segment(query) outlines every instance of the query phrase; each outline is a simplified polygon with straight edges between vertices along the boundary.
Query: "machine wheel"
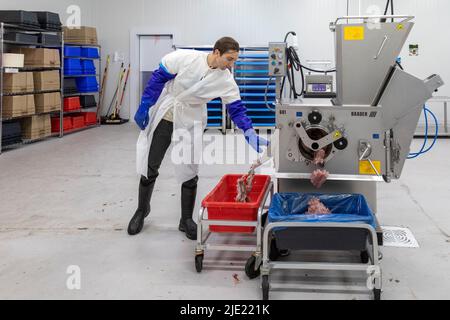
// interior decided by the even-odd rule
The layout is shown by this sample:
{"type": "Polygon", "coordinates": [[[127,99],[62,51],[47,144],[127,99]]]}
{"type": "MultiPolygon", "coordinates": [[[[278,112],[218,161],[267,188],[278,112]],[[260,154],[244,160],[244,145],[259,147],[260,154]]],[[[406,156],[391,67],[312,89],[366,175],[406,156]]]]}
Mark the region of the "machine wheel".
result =
{"type": "Polygon", "coordinates": [[[262,276],[262,292],[263,300],[269,300],[269,280],[267,275],[263,275],[265,276],[262,276]]]}
{"type": "Polygon", "coordinates": [[[367,264],[369,261],[369,255],[367,251],[365,250],[366,251],[361,251],[360,255],[361,261],[362,263],[367,264]]]}
{"type": "Polygon", "coordinates": [[[380,301],[381,299],[381,289],[373,289],[374,296],[374,300],[376,301],[380,301]]]}
{"type": "Polygon", "coordinates": [[[276,241],[273,237],[270,243],[269,258],[270,261],[276,261],[280,257],[280,253],[278,249],[276,243],[276,241]]]}
{"type": "Polygon", "coordinates": [[[253,279],[257,278],[260,274],[260,266],[258,266],[257,270],[255,270],[256,258],[257,257],[253,256],[248,259],[246,264],[245,267],[245,272],[249,279],[253,279]]]}
{"type": "Polygon", "coordinates": [[[195,258],[195,263],[196,271],[199,273],[201,273],[203,266],[203,261],[204,255],[196,255],[195,258]]]}

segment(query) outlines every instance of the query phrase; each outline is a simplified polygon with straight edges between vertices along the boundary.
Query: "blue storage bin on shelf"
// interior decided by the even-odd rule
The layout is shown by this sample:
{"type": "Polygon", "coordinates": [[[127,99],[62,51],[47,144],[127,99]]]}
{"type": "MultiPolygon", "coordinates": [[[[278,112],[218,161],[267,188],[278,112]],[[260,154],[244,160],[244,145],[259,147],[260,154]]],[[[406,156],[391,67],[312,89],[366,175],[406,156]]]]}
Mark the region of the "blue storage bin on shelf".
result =
{"type": "Polygon", "coordinates": [[[98,92],[99,88],[98,82],[96,77],[94,76],[91,76],[87,77],[81,77],[76,79],[77,86],[78,92],[84,93],[89,92],[98,92]]]}
{"type": "Polygon", "coordinates": [[[86,48],[81,48],[81,56],[87,58],[97,59],[100,58],[99,54],[99,50],[96,48],[84,47],[86,48]]]}
{"type": "Polygon", "coordinates": [[[82,68],[84,76],[85,75],[95,75],[96,73],[96,68],[93,60],[81,60],[82,68]]]}
{"type": "Polygon", "coordinates": [[[64,56],[67,57],[81,57],[82,52],[81,47],[73,46],[64,46],[64,56]]]}
{"type": "Polygon", "coordinates": [[[64,75],[81,75],[83,71],[82,64],[80,59],[76,59],[66,58],[64,60],[64,75]]]}

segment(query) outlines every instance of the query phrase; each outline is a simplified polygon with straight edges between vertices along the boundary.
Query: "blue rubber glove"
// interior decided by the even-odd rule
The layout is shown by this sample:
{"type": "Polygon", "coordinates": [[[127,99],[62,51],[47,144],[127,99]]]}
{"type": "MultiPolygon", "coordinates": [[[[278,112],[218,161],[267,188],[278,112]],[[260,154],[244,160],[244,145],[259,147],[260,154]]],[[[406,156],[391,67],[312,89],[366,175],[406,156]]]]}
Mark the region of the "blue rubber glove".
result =
{"type": "Polygon", "coordinates": [[[176,75],[170,74],[161,62],[159,69],[153,72],[152,76],[147,84],[142,97],[140,105],[135,115],[134,119],[137,124],[141,130],[145,130],[149,122],[149,109],[157,102],[166,83],[176,77],[176,75]]]}
{"type": "Polygon", "coordinates": [[[150,105],[150,101],[146,100],[142,100],[142,101],[134,117],[135,123],[139,126],[141,130],[145,130],[149,122],[149,110],[151,106],[150,105]]]}
{"type": "Polygon", "coordinates": [[[237,100],[237,101],[227,105],[226,106],[231,119],[235,123],[237,127],[243,131],[244,133],[250,129],[254,128],[253,127],[251,119],[246,114],[247,110],[241,100],[237,100]]]}
{"type": "Polygon", "coordinates": [[[260,146],[269,146],[269,141],[257,135],[254,129],[253,128],[248,130],[244,133],[247,143],[257,151],[258,153],[262,153],[263,151],[260,146]]]}

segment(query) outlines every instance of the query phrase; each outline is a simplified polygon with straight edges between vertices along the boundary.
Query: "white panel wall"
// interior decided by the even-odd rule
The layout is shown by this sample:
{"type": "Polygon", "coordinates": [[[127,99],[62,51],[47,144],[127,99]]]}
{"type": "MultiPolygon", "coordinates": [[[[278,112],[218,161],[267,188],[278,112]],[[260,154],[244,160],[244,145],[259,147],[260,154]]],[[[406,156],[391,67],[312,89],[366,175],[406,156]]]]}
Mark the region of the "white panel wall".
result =
{"type": "MultiPolygon", "coordinates": [[[[234,37],[243,45],[263,45],[270,41],[281,41],[288,30],[297,31],[302,62],[310,59],[325,59],[334,61],[334,50],[333,35],[328,28],[329,22],[334,21],[336,17],[345,15],[347,10],[347,0],[126,0],[69,0],[58,1],[54,0],[18,0],[13,2],[0,0],[1,7],[5,9],[35,9],[56,11],[66,18],[65,10],[71,3],[80,4],[83,10],[83,23],[97,27],[104,55],[118,51],[125,54],[127,64],[130,50],[130,31],[134,28],[148,28],[157,33],[174,33],[174,44],[187,45],[213,44],[216,39],[227,34],[234,37]]],[[[396,13],[416,15],[416,25],[407,43],[416,43],[420,45],[420,57],[409,57],[407,49],[402,53],[403,63],[408,71],[420,77],[425,77],[433,73],[440,73],[446,83],[450,83],[450,41],[448,35],[448,21],[450,17],[450,0],[395,0],[396,13]]],[[[383,11],[386,0],[350,0],[350,14],[366,13],[372,5],[378,5],[383,11]]],[[[121,63],[113,63],[110,70],[110,80],[107,87],[106,96],[111,96],[114,90],[116,75],[121,63]]],[[[450,95],[450,85],[446,85],[439,95],[450,95]]],[[[123,117],[129,117],[129,103],[123,108],[123,117]]],[[[125,101],[129,101],[128,93],[125,101]]]]}
{"type": "MultiPolygon", "coordinates": [[[[166,0],[98,0],[93,2],[93,12],[98,12],[96,22],[105,52],[119,51],[129,54],[129,33],[132,28],[145,27],[164,33],[168,30],[175,31],[174,42],[179,45],[188,45],[213,44],[216,39],[224,35],[235,37],[243,45],[263,45],[270,41],[281,41],[286,31],[292,30],[297,32],[300,44],[301,59],[305,61],[309,59],[326,59],[334,61],[333,35],[328,28],[329,22],[340,16],[346,15],[347,9],[347,0],[166,0]]],[[[425,77],[432,73],[440,73],[444,79],[450,82],[450,41],[445,36],[450,15],[450,1],[442,0],[395,0],[396,13],[417,15],[416,24],[408,43],[418,43],[420,47],[420,57],[409,57],[407,50],[402,53],[405,67],[411,72],[421,77],[425,77]]],[[[350,0],[350,14],[358,14],[359,8],[365,14],[371,5],[377,5],[384,11],[385,0],[350,0]]],[[[439,94],[450,95],[450,86],[446,86],[439,94]]],[[[111,92],[114,84],[110,83],[107,92],[111,92]]],[[[123,116],[127,117],[125,108],[123,116]]]]}
{"type": "MultiPolygon", "coordinates": [[[[243,45],[266,45],[270,41],[278,41],[283,40],[285,33],[291,29],[299,34],[300,49],[303,54],[302,59],[326,59],[334,61],[333,36],[328,27],[330,21],[334,20],[336,16],[346,14],[346,0],[276,0],[272,1],[262,0],[164,0],[148,1],[142,0],[116,1],[98,0],[93,2],[94,12],[100,12],[104,4],[109,14],[99,14],[98,25],[104,53],[116,51],[128,53],[130,40],[129,35],[131,28],[149,28],[155,33],[174,33],[174,43],[178,45],[192,45],[213,44],[219,38],[226,35],[234,37],[243,45]]],[[[111,93],[115,84],[111,81],[108,86],[106,93],[111,93]]],[[[114,75],[117,71],[118,62],[112,70],[114,75]]],[[[129,117],[124,108],[122,116],[129,117]]]]}

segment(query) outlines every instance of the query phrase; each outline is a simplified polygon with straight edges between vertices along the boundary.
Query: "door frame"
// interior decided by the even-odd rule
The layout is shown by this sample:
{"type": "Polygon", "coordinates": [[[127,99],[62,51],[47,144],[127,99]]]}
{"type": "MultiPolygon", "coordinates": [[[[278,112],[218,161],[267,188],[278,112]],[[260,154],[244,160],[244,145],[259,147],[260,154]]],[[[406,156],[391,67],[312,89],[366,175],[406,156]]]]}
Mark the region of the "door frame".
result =
{"type": "Polygon", "coordinates": [[[140,103],[140,94],[139,90],[140,86],[140,36],[172,36],[173,43],[176,44],[175,30],[168,28],[164,28],[164,30],[151,28],[133,28],[130,32],[130,62],[131,68],[130,79],[130,118],[132,119],[140,103]]]}

